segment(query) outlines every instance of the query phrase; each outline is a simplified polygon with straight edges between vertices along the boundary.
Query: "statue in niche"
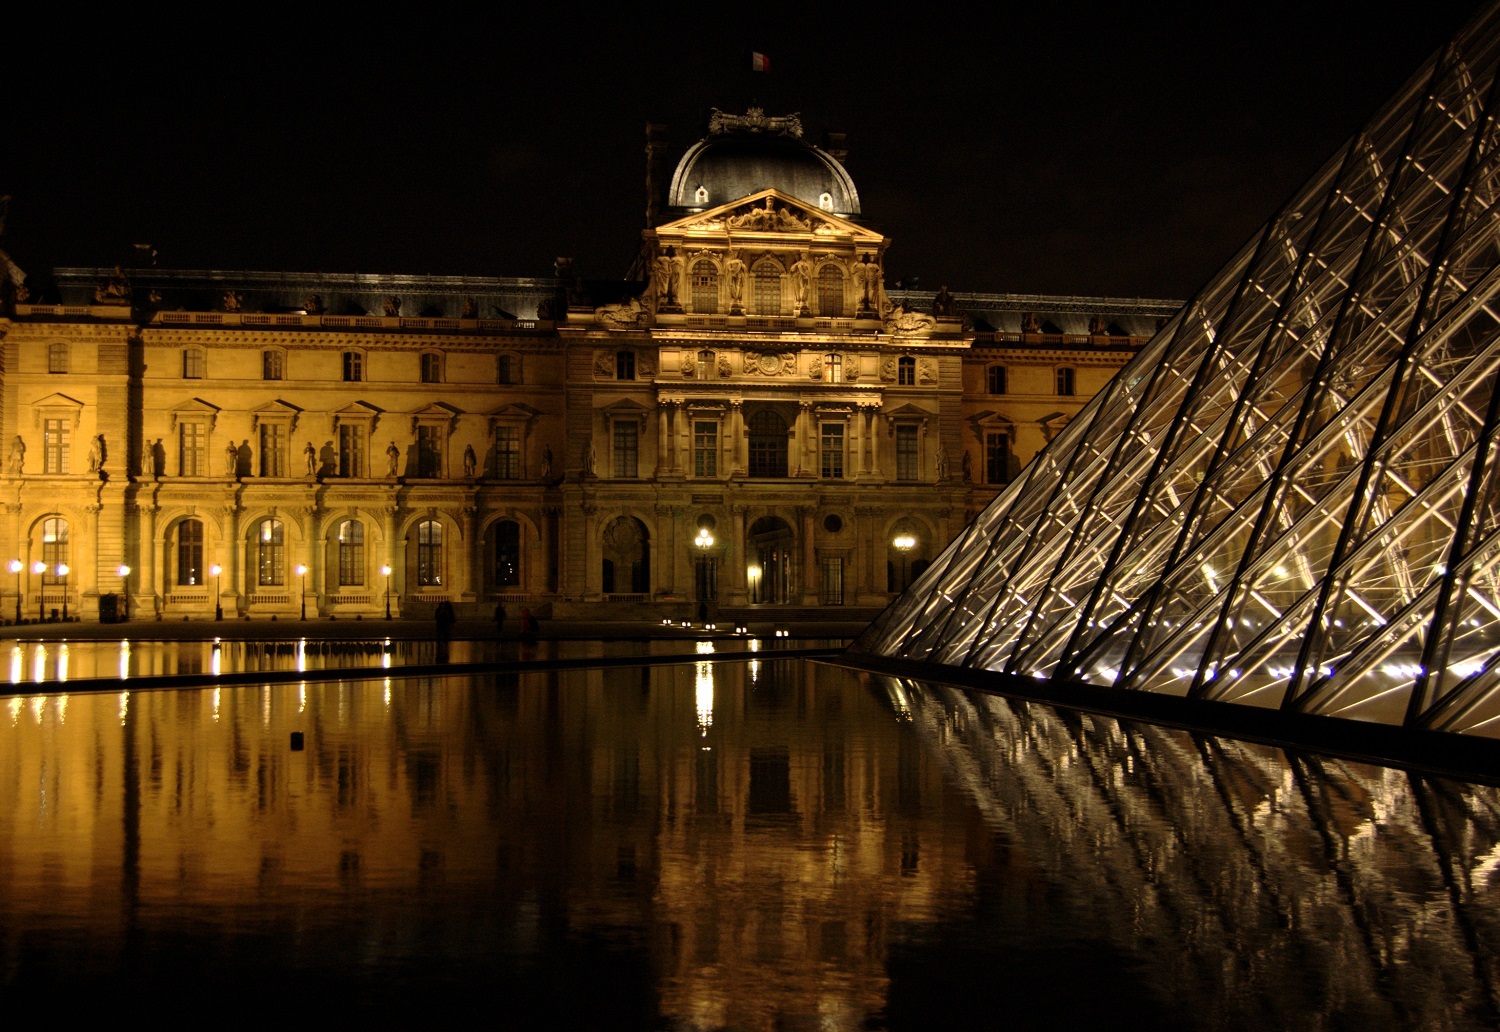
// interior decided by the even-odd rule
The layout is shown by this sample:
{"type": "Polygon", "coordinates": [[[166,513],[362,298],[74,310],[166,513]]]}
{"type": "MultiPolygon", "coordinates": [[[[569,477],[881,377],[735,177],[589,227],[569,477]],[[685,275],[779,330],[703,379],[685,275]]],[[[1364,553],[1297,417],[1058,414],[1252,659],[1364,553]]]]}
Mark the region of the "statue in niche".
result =
{"type": "Polygon", "coordinates": [[[732,364],[728,355],[721,353],[717,359],[717,369],[719,378],[727,378],[732,376],[732,364]]]}
{"type": "Polygon", "coordinates": [[[91,439],[88,455],[89,472],[94,473],[102,472],[107,458],[107,448],[104,436],[101,432],[91,439]]]}
{"type": "Polygon", "coordinates": [[[655,282],[657,302],[660,307],[672,309],[677,307],[676,292],[683,266],[682,260],[676,256],[675,247],[669,245],[664,252],[655,259],[655,282]]]}
{"type": "Polygon", "coordinates": [[[746,264],[739,256],[737,251],[731,250],[724,266],[727,291],[730,303],[729,315],[743,315],[742,299],[747,272],[746,264]]]}
{"type": "Polygon", "coordinates": [[[798,315],[806,316],[810,314],[808,303],[812,281],[812,264],[809,259],[809,253],[804,251],[790,268],[789,273],[798,315]]]}
{"type": "Polygon", "coordinates": [[[306,296],[303,301],[303,307],[306,313],[312,315],[321,314],[324,310],[324,301],[320,294],[314,293],[306,296]]]}
{"type": "Polygon", "coordinates": [[[463,302],[461,318],[468,319],[474,319],[478,318],[478,307],[475,298],[471,297],[466,297],[463,302]]]}
{"type": "Polygon", "coordinates": [[[231,289],[224,292],[221,299],[223,311],[230,313],[236,313],[241,311],[243,296],[237,291],[231,289]]]}
{"type": "Polygon", "coordinates": [[[224,454],[225,459],[224,476],[232,478],[237,475],[238,463],[238,450],[232,439],[226,446],[224,454]]]}
{"type": "Polygon", "coordinates": [[[308,441],[304,450],[304,454],[306,469],[306,475],[312,477],[316,475],[318,468],[317,452],[312,442],[308,441]]]}
{"type": "Polygon", "coordinates": [[[957,310],[956,301],[950,292],[946,284],[942,284],[939,291],[935,296],[933,302],[933,315],[942,318],[952,318],[957,316],[957,310]]]}
{"type": "Polygon", "coordinates": [[[388,466],[387,473],[387,477],[394,478],[398,475],[398,466],[400,458],[400,450],[394,441],[391,441],[386,451],[388,466]]]}
{"type": "Polygon", "coordinates": [[[867,313],[873,310],[878,302],[883,284],[883,274],[879,263],[871,260],[871,256],[867,253],[862,255],[860,262],[853,266],[852,273],[856,283],[861,289],[860,312],[867,313]]]}
{"type": "Polygon", "coordinates": [[[1099,315],[1095,315],[1090,318],[1088,329],[1089,335],[1106,335],[1108,332],[1107,324],[1103,317],[1099,315]]]}
{"type": "Polygon", "coordinates": [[[16,435],[13,439],[9,450],[8,469],[12,475],[19,475],[23,473],[26,448],[25,442],[20,435],[16,435]]]}
{"type": "Polygon", "coordinates": [[[165,475],[167,457],[163,439],[159,437],[149,448],[152,475],[159,478],[165,475]]]}
{"type": "Polygon", "coordinates": [[[544,447],[541,458],[540,473],[541,479],[546,480],[551,478],[553,471],[553,455],[550,445],[544,447]]]}
{"type": "Polygon", "coordinates": [[[384,313],[387,318],[395,318],[399,317],[402,303],[400,298],[395,295],[388,295],[384,301],[384,313]]]}
{"type": "Polygon", "coordinates": [[[949,463],[946,449],[940,445],[938,449],[936,468],[936,479],[938,483],[946,482],[949,478],[949,463]]]}
{"type": "Polygon", "coordinates": [[[597,452],[593,438],[591,436],[586,451],[586,472],[588,476],[593,477],[597,476],[597,469],[598,461],[597,452]]]}
{"type": "Polygon", "coordinates": [[[1041,327],[1040,318],[1034,313],[1028,312],[1022,314],[1021,323],[1021,332],[1028,334],[1041,333],[1041,327]]]}
{"type": "Polygon", "coordinates": [[[972,457],[966,449],[962,458],[962,477],[964,482],[968,483],[972,482],[972,457]]]}
{"type": "Polygon", "coordinates": [[[477,458],[472,445],[466,445],[463,455],[464,478],[474,478],[476,470],[477,458]]]}

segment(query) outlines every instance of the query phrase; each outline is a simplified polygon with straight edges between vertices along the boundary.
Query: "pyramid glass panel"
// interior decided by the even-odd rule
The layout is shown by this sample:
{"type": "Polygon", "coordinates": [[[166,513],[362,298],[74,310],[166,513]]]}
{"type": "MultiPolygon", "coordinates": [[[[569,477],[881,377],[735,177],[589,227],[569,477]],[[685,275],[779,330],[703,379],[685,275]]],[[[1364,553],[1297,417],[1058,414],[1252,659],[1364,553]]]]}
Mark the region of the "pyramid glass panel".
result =
{"type": "Polygon", "coordinates": [[[1500,144],[1500,5],[1491,5],[1415,75],[1144,348],[853,647],[855,653],[1500,738],[1500,144]]]}

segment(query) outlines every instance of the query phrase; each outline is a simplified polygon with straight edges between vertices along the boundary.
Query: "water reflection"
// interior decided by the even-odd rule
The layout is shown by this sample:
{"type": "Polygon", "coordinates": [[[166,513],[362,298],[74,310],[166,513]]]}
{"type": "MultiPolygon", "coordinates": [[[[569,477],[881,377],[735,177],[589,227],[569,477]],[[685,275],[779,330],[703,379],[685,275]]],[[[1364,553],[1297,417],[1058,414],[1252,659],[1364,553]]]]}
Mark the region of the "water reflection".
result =
{"type": "Polygon", "coordinates": [[[1495,1018],[1498,796],[1485,789],[881,680],[760,654],[755,661],[463,678],[389,678],[165,692],[11,698],[0,734],[0,983],[16,998],[108,982],[111,1006],[214,985],[229,988],[236,1009],[284,1014],[480,1004],[599,1027],[968,1027],[1003,1010],[1008,1024],[1146,1023],[1221,1026],[1482,1026],[1495,1018]]]}

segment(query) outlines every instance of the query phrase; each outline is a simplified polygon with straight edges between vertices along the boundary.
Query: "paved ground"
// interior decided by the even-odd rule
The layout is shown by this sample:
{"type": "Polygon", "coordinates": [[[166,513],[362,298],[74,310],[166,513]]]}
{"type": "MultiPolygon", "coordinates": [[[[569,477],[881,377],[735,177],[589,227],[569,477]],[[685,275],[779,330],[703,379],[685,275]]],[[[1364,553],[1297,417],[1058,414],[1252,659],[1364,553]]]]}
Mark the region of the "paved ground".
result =
{"type": "MultiPolygon", "coordinates": [[[[300,637],[339,640],[364,639],[375,637],[416,640],[436,637],[433,622],[401,619],[333,620],[322,618],[309,620],[143,621],[103,624],[95,622],[43,623],[0,626],[0,639],[49,640],[201,640],[217,637],[229,640],[281,640],[300,637]]],[[[705,633],[730,634],[734,626],[720,624],[715,632],[706,632],[700,623],[684,629],[680,624],[664,625],[659,621],[585,621],[544,620],[539,623],[541,640],[594,640],[672,638],[702,638],[705,633]]],[[[794,639],[853,639],[867,626],[864,622],[797,619],[784,622],[757,620],[748,625],[752,633],[768,638],[781,629],[794,639]]],[[[454,638],[495,638],[495,627],[490,621],[460,621],[453,627],[454,638]]],[[[512,640],[517,635],[518,621],[512,618],[504,626],[499,637],[512,640]]]]}

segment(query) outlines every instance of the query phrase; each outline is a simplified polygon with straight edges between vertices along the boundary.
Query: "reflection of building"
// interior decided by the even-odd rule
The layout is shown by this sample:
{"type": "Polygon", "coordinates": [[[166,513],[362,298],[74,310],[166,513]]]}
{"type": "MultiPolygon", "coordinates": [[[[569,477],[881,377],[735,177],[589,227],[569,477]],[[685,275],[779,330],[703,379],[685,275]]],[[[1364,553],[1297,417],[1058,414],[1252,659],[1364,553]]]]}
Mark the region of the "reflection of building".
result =
{"type": "Polygon", "coordinates": [[[606,286],[577,280],[564,260],[549,280],[59,269],[52,285],[22,292],[6,321],[3,434],[9,453],[1,540],[24,568],[0,592],[21,592],[25,607],[70,604],[92,615],[100,595],[128,590],[136,614],[296,614],[376,615],[389,588],[407,613],[443,599],[479,605],[501,597],[551,603],[556,615],[609,601],[620,614],[679,607],[704,596],[729,604],[883,606],[1138,348],[1175,304],[1102,299],[886,291],[881,268],[889,240],[863,222],[856,187],[834,155],[803,140],[798,122],[751,114],[715,117],[709,133],[684,154],[645,231],[637,281],[606,286]]]}

